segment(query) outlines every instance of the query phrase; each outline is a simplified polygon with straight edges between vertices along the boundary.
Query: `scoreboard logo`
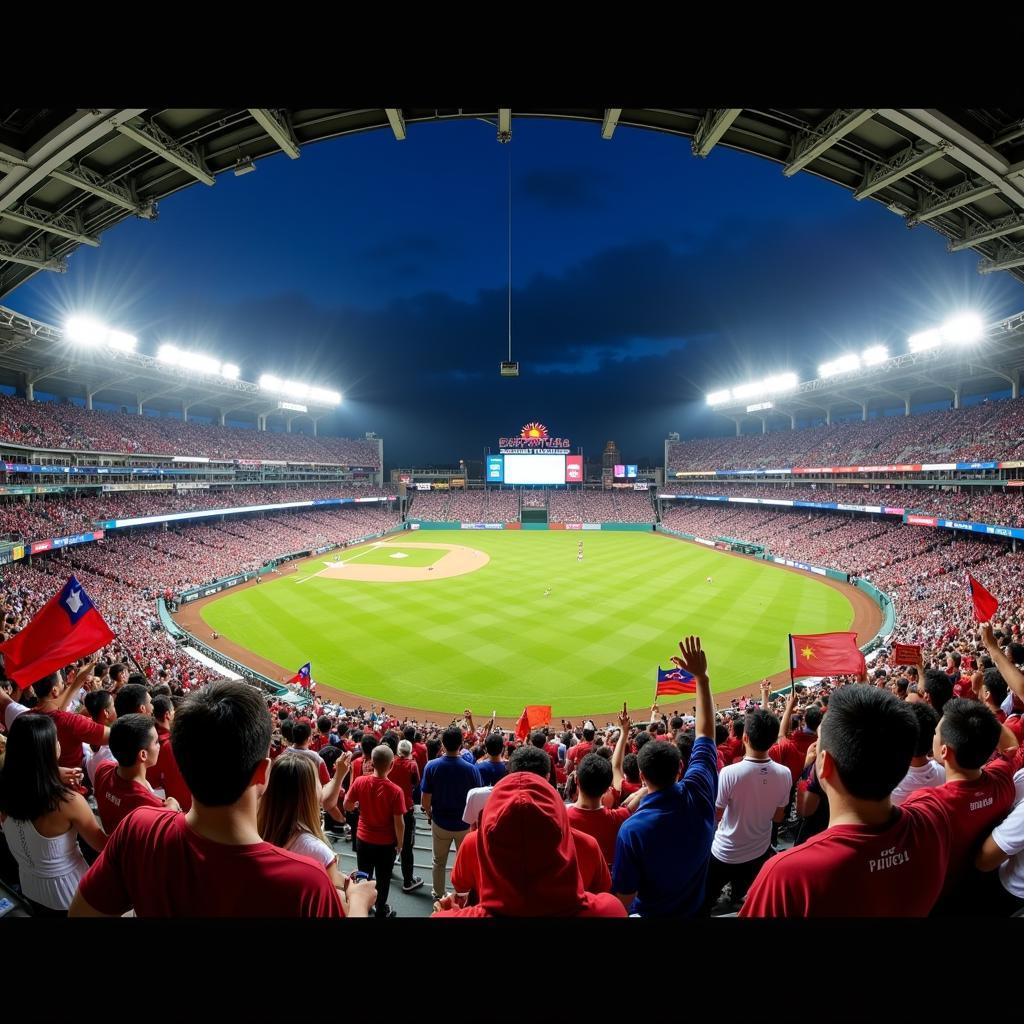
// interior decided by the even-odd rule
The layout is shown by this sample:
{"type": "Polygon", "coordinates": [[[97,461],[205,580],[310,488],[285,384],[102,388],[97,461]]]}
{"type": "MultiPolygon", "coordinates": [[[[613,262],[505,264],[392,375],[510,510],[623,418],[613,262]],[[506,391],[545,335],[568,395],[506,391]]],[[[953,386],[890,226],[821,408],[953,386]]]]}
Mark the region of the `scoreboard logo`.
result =
{"type": "Polygon", "coordinates": [[[518,451],[527,451],[541,453],[567,453],[571,448],[570,438],[552,437],[547,426],[541,423],[534,421],[523,426],[518,436],[499,438],[499,450],[504,453],[510,453],[518,451]]]}

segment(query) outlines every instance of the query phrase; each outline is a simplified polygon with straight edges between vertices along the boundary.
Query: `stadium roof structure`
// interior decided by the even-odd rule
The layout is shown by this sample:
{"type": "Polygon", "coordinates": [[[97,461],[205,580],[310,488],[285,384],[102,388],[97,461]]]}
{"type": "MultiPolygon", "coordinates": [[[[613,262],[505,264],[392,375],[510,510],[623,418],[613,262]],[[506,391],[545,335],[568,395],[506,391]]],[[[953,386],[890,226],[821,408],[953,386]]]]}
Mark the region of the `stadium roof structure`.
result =
{"type": "Polygon", "coordinates": [[[870,409],[902,407],[909,416],[911,405],[947,400],[959,409],[963,396],[1008,391],[1018,399],[1024,363],[1024,311],[985,327],[983,337],[971,347],[945,345],[922,351],[904,353],[852,372],[802,382],[788,392],[726,402],[708,409],[736,422],[738,434],[744,421],[760,419],[764,430],[771,419],[785,416],[795,428],[797,418],[823,418],[830,423],[833,416],[858,411],[866,421],[870,409]],[[766,408],[759,407],[761,397],[767,398],[766,408]]]}
{"type": "MultiPolygon", "coordinates": [[[[155,221],[160,200],[189,185],[214,186],[218,174],[253,170],[258,159],[282,152],[296,160],[304,144],[382,128],[403,141],[410,126],[456,119],[494,120],[499,142],[512,139],[512,109],[267,109],[73,109],[0,108],[0,298],[39,271],[63,272],[68,258],[80,245],[98,246],[103,231],[130,215],[155,221]]],[[[843,108],[839,109],[673,109],[582,108],[514,110],[514,118],[543,118],[589,122],[609,141],[620,126],[653,130],[690,138],[693,155],[705,158],[717,144],[780,163],[784,174],[812,173],[850,190],[855,198],[879,201],[913,227],[924,224],[946,236],[950,251],[972,249],[981,255],[980,273],[1005,270],[1024,281],[1024,108],[962,109],[843,108]]]]}
{"type": "Polygon", "coordinates": [[[281,396],[261,388],[258,384],[209,374],[169,364],[151,355],[81,347],[68,341],[62,329],[0,306],[0,382],[22,388],[30,399],[36,388],[65,397],[82,397],[90,409],[94,400],[134,407],[129,410],[141,413],[143,406],[158,403],[179,408],[185,418],[193,407],[205,415],[215,411],[222,425],[230,414],[242,413],[244,419],[254,418],[258,427],[265,429],[267,416],[282,416],[289,430],[294,419],[311,420],[316,433],[318,421],[337,410],[306,398],[301,405],[282,401],[281,396]]]}

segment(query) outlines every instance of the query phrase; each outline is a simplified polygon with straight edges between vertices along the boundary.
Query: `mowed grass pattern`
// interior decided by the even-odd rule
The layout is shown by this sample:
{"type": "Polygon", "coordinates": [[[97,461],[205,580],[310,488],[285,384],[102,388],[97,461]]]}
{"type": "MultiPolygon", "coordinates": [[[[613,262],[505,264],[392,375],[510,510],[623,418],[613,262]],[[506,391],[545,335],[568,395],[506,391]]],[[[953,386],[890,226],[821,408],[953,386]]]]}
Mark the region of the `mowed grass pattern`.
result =
{"type": "Polygon", "coordinates": [[[491,561],[481,570],[460,577],[388,585],[307,576],[323,567],[324,557],[311,559],[294,574],[219,599],[202,609],[203,620],[228,638],[291,670],[310,660],[317,681],[388,703],[459,712],[469,705],[481,719],[493,709],[500,715],[518,715],[525,704],[551,704],[556,718],[611,710],[625,700],[634,708],[651,705],[658,663],[667,669],[681,635],[695,633],[703,636],[714,691],[726,691],[788,668],[787,634],[849,629],[853,608],[841,593],[813,578],[660,536],[627,532],[508,531],[504,532],[432,531],[400,535],[403,549],[421,541],[460,544],[488,552],[491,561]],[[575,551],[582,536],[586,559],[578,564],[575,551]]]}

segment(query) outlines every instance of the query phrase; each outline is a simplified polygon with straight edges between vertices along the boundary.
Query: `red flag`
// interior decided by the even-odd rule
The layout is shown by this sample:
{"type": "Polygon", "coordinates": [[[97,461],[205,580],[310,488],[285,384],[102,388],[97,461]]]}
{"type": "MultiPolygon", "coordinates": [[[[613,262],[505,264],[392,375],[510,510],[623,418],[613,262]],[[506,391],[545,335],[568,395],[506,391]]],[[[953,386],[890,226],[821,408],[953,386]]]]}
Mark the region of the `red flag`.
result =
{"type": "Polygon", "coordinates": [[[836,632],[814,635],[790,635],[792,676],[821,676],[831,674],[860,674],[866,671],[865,659],[857,645],[857,634],[853,632],[836,632]]]}
{"type": "Polygon", "coordinates": [[[968,574],[968,578],[970,586],[975,619],[979,622],[987,622],[991,620],[998,608],[998,600],[978,581],[968,574]]]}
{"type": "Polygon", "coordinates": [[[523,741],[529,738],[530,732],[534,729],[550,724],[552,715],[551,706],[526,706],[522,715],[516,724],[516,738],[523,741]]]}
{"type": "Polygon", "coordinates": [[[910,665],[915,666],[919,664],[921,659],[921,652],[922,648],[920,644],[906,644],[896,643],[893,647],[893,653],[891,661],[892,665],[910,665]]]}
{"type": "Polygon", "coordinates": [[[21,686],[31,684],[80,657],[97,652],[114,639],[114,635],[76,577],[72,575],[62,589],[50,599],[23,630],[0,646],[7,676],[21,686]]]}

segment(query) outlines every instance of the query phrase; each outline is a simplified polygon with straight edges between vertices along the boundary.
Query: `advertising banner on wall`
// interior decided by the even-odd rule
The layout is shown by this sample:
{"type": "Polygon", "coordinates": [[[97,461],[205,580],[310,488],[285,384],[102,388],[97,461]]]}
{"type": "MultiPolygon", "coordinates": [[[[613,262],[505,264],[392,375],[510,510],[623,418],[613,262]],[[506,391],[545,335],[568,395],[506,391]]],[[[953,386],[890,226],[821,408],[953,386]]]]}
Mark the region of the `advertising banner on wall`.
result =
{"type": "Polygon", "coordinates": [[[582,483],[584,478],[583,456],[579,455],[567,455],[565,462],[565,479],[566,483],[582,483]]]}

